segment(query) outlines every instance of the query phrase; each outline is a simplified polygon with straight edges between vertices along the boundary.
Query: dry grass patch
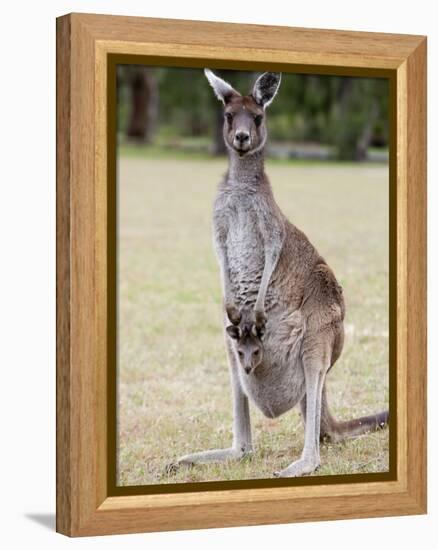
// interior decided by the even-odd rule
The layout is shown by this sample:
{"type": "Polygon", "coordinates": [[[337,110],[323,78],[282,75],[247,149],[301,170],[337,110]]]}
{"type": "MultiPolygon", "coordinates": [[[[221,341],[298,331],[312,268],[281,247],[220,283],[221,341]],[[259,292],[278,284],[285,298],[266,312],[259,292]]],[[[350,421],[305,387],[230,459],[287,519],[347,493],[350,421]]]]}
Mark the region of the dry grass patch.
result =
{"type": "MultiPolygon", "coordinates": [[[[164,472],[165,465],[183,453],[230,445],[232,424],[230,391],[221,324],[221,301],[218,269],[212,246],[211,225],[212,204],[217,184],[227,165],[221,160],[183,160],[121,158],[119,165],[119,304],[118,425],[118,481],[122,486],[173,482],[264,478],[298,458],[303,444],[303,430],[298,412],[292,411],[275,420],[266,419],[252,407],[253,436],[256,450],[253,457],[240,462],[183,469],[170,478],[164,472]]],[[[347,306],[345,347],[342,356],[328,376],[328,393],[333,413],[344,419],[376,412],[388,407],[388,174],[386,166],[320,164],[314,165],[274,163],[267,167],[277,201],[290,220],[304,230],[333,269],[343,287],[347,306]]],[[[360,473],[388,470],[388,429],[337,445],[324,445],[321,452],[322,466],[318,474],[360,473]]]]}

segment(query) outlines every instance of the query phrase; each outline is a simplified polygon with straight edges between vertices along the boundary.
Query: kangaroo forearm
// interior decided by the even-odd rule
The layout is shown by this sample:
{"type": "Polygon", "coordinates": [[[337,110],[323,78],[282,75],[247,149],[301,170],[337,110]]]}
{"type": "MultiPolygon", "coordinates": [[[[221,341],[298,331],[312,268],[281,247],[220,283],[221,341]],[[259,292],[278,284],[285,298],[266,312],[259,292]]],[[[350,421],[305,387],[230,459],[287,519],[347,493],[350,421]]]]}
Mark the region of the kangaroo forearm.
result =
{"type": "Polygon", "coordinates": [[[228,259],[225,246],[222,239],[216,241],[216,252],[221,273],[222,288],[224,300],[226,305],[233,303],[233,300],[231,292],[231,286],[228,259]]]}
{"type": "Polygon", "coordinates": [[[265,268],[263,272],[262,278],[259,289],[255,305],[255,312],[264,312],[265,307],[265,303],[267,291],[272,274],[273,270],[271,266],[267,267],[265,263],[265,268]]]}
{"type": "Polygon", "coordinates": [[[234,303],[231,290],[231,285],[229,271],[228,262],[224,261],[221,265],[221,271],[222,287],[224,300],[226,305],[234,303]]]}
{"type": "Polygon", "coordinates": [[[278,246],[265,252],[265,263],[261,281],[256,301],[255,308],[256,312],[264,313],[266,296],[272,275],[274,271],[277,266],[281,251],[282,243],[280,242],[278,246]]]}
{"type": "Polygon", "coordinates": [[[240,317],[240,313],[236,305],[234,296],[233,296],[230,279],[229,266],[226,251],[220,248],[218,252],[218,256],[220,267],[221,273],[222,289],[225,308],[227,314],[228,320],[235,324],[239,322],[240,317]]]}

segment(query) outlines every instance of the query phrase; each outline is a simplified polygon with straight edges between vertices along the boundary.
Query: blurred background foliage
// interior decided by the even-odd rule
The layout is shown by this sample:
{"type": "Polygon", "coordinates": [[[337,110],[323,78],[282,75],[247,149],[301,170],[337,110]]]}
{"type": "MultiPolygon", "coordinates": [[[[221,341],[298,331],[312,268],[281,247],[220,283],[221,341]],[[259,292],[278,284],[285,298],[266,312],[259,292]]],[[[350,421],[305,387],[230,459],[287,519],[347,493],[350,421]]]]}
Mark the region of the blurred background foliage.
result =
{"type": "MultiPolygon", "coordinates": [[[[332,159],[352,161],[387,160],[388,136],[389,87],[386,79],[283,73],[280,91],[269,109],[268,121],[269,137],[268,156],[276,158],[299,158],[332,159]]],[[[133,143],[143,151],[152,151],[156,154],[168,150],[209,155],[225,154],[222,133],[222,104],[216,99],[201,69],[191,69],[119,65],[117,72],[118,138],[121,145],[133,143]]],[[[215,69],[216,74],[228,81],[242,94],[249,93],[259,73],[215,69]]]]}

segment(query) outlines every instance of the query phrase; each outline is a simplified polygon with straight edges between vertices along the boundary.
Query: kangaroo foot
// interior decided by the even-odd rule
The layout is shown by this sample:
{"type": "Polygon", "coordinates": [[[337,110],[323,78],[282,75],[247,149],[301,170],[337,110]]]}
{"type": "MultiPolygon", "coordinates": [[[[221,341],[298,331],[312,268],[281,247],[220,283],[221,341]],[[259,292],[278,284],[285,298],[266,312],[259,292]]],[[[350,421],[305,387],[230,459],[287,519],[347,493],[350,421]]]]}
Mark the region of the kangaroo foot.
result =
{"type": "Polygon", "coordinates": [[[310,459],[299,459],[291,464],[286,468],[280,471],[274,472],[274,477],[299,477],[308,474],[313,473],[319,466],[319,461],[310,459]]]}
{"type": "Polygon", "coordinates": [[[252,455],[252,449],[244,445],[240,446],[223,449],[217,449],[199,452],[182,456],[174,463],[170,463],[173,465],[173,470],[181,466],[192,466],[196,464],[221,463],[230,460],[240,460],[248,456],[252,455]]]}

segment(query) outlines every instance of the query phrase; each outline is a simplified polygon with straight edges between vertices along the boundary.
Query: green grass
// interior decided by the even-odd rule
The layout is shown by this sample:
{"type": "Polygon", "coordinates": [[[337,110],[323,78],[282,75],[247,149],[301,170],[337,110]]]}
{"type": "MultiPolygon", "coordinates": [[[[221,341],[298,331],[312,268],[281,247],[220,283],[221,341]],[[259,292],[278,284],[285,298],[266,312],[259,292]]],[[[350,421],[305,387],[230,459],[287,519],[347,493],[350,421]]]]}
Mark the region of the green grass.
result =
{"type": "MultiPolygon", "coordinates": [[[[303,443],[303,431],[298,411],[292,411],[274,420],[266,419],[255,407],[251,409],[255,453],[251,460],[183,469],[169,478],[165,473],[165,465],[184,453],[230,445],[232,424],[230,390],[221,323],[221,302],[219,273],[212,246],[211,223],[212,204],[217,184],[226,169],[225,159],[149,157],[122,154],[119,165],[119,317],[118,414],[118,484],[137,485],[171,482],[265,478],[299,457],[303,443]]],[[[277,201],[289,219],[305,232],[333,269],[343,287],[347,305],[345,346],[342,356],[328,376],[328,392],[332,410],[339,418],[347,419],[388,408],[388,173],[387,166],[322,163],[270,162],[267,167],[277,201]]],[[[319,475],[386,471],[388,467],[388,429],[340,444],[322,446],[319,475]]]]}
{"type": "MultiPolygon", "coordinates": [[[[209,152],[208,146],[209,142],[203,138],[191,138],[185,137],[176,142],[168,142],[161,140],[156,140],[153,145],[125,141],[121,138],[118,147],[118,154],[124,158],[131,158],[149,160],[179,160],[183,161],[208,160],[221,161],[217,156],[209,152]]],[[[343,166],[350,165],[356,167],[360,166],[357,162],[348,160],[342,161],[320,158],[286,158],[277,156],[269,159],[270,165],[297,165],[308,166],[321,165],[326,166],[331,164],[335,165],[339,164],[343,166]]],[[[370,153],[379,153],[381,150],[370,147],[370,153]]],[[[379,161],[380,165],[384,163],[379,161]]]]}

